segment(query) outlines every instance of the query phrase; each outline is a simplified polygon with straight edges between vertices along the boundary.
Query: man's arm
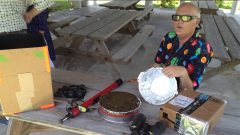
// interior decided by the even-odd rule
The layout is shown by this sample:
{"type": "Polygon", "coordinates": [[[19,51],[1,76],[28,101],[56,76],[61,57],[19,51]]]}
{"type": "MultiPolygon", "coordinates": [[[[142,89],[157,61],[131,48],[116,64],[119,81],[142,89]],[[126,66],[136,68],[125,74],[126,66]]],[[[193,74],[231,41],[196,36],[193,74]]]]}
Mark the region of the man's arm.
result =
{"type": "Polygon", "coordinates": [[[31,0],[27,2],[27,6],[28,5],[32,6],[32,8],[25,12],[23,16],[25,21],[28,23],[30,23],[32,19],[46,9],[54,4],[55,3],[51,0],[31,0]]]}
{"type": "Polygon", "coordinates": [[[25,21],[27,22],[25,23],[30,23],[34,17],[38,15],[40,13],[42,13],[35,8],[32,8],[30,11],[26,12],[25,12],[23,16],[25,21]]]}
{"type": "Polygon", "coordinates": [[[193,87],[192,82],[187,72],[187,70],[185,74],[185,75],[180,77],[180,90],[193,90],[193,87]]]}

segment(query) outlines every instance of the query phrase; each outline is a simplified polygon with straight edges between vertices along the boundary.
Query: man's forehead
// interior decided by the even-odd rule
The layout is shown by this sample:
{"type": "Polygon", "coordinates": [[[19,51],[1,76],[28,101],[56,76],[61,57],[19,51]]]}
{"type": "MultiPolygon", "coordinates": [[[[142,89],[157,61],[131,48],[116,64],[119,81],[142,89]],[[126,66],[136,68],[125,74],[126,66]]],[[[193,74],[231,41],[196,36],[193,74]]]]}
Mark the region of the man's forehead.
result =
{"type": "Polygon", "coordinates": [[[176,10],[176,14],[183,15],[197,15],[197,11],[193,8],[191,7],[187,8],[183,7],[181,7],[176,10]]]}

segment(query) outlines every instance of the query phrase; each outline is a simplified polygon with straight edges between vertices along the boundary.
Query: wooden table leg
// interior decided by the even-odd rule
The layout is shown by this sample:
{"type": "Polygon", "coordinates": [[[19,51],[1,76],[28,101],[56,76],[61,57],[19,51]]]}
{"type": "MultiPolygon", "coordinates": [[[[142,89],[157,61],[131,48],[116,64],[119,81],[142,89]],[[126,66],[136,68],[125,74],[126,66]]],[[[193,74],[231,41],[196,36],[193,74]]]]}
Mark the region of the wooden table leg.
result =
{"type": "Polygon", "coordinates": [[[203,82],[204,81],[216,75],[225,71],[230,68],[232,68],[237,65],[240,64],[240,60],[236,59],[235,59],[233,60],[232,60],[228,62],[222,63],[219,67],[212,69],[211,70],[206,72],[203,78],[203,82]]]}
{"type": "Polygon", "coordinates": [[[26,122],[10,118],[9,117],[9,121],[7,130],[6,135],[29,135],[30,131],[31,123],[26,122]]]}
{"type": "Polygon", "coordinates": [[[127,28],[129,31],[131,35],[135,35],[137,31],[136,27],[132,21],[127,24],[127,28]]]}
{"type": "Polygon", "coordinates": [[[84,39],[84,37],[78,37],[80,36],[76,37],[72,37],[74,38],[71,40],[73,40],[70,46],[68,47],[78,49],[83,41],[84,39]]]}
{"type": "MultiPolygon", "coordinates": [[[[104,55],[110,56],[110,53],[104,41],[95,41],[95,44],[100,53],[104,55]]],[[[120,71],[118,67],[117,68],[116,64],[107,62],[105,62],[107,66],[108,66],[110,67],[113,74],[113,76],[116,80],[117,79],[120,77],[120,71]]]]}
{"type": "Polygon", "coordinates": [[[55,49],[59,47],[65,47],[70,41],[71,43],[71,38],[68,36],[60,36],[62,37],[58,37],[58,38],[53,40],[54,47],[55,49]]]}

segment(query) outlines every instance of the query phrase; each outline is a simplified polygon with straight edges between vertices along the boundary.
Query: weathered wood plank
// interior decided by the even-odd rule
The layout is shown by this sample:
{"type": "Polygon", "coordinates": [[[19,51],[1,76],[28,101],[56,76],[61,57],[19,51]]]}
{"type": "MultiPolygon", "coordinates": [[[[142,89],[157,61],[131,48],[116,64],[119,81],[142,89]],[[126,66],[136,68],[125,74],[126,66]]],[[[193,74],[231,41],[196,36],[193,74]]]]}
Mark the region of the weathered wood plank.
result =
{"type": "Polygon", "coordinates": [[[207,1],[208,8],[211,10],[213,10],[217,11],[219,9],[216,5],[214,1],[207,1]]]}
{"type": "Polygon", "coordinates": [[[76,17],[73,16],[71,17],[69,17],[65,19],[58,21],[54,23],[49,24],[48,27],[55,36],[60,37],[60,35],[57,30],[56,32],[57,27],[58,28],[62,28],[69,25],[70,23],[78,19],[78,17],[74,16],[76,17]]]}
{"type": "Polygon", "coordinates": [[[240,45],[240,30],[239,32],[240,26],[236,20],[232,17],[225,17],[223,18],[229,28],[233,34],[235,38],[238,42],[238,45],[240,45]]]}
{"type": "Polygon", "coordinates": [[[144,42],[150,35],[153,31],[155,27],[156,26],[149,25],[145,25],[129,42],[121,49],[114,55],[112,56],[112,60],[115,61],[121,61],[128,62],[137,51],[144,42]]]}
{"type": "Polygon", "coordinates": [[[149,16],[152,10],[153,12],[153,6],[148,6],[150,7],[144,7],[146,8],[142,11],[139,11],[136,18],[135,19],[136,21],[140,21],[141,20],[146,16],[149,14],[149,16]]]}
{"type": "Polygon", "coordinates": [[[86,15],[86,17],[92,17],[98,15],[106,13],[104,12],[109,12],[107,10],[109,9],[106,8],[102,8],[104,9],[100,9],[99,11],[91,13],[86,15]]]}
{"type": "Polygon", "coordinates": [[[198,1],[198,6],[201,11],[201,14],[209,14],[209,11],[208,6],[206,1],[198,1]]]}
{"type": "Polygon", "coordinates": [[[97,7],[95,6],[93,7],[84,7],[77,9],[69,9],[61,10],[54,12],[50,13],[48,20],[48,21],[53,22],[57,22],[65,18],[71,17],[74,16],[81,18],[79,17],[83,17],[89,14],[100,11],[100,10],[104,8],[100,7],[97,7]]]}
{"type": "Polygon", "coordinates": [[[78,37],[74,37],[72,38],[72,42],[69,47],[69,48],[73,48],[78,49],[81,45],[85,38],[86,37],[79,36],[78,37]]]}
{"type": "Polygon", "coordinates": [[[216,15],[218,10],[218,8],[215,3],[214,1],[207,1],[208,9],[209,14],[216,15]]]}
{"type": "Polygon", "coordinates": [[[118,11],[114,10],[107,10],[106,12],[102,12],[100,15],[96,16],[90,17],[81,21],[75,23],[69,26],[64,28],[59,31],[60,35],[70,34],[75,32],[76,31],[89,25],[93,23],[94,23],[100,19],[105,18],[105,17],[110,15],[118,11]]]}
{"type": "Polygon", "coordinates": [[[198,1],[198,7],[201,9],[208,9],[208,6],[206,1],[198,1]]]}
{"type": "Polygon", "coordinates": [[[198,7],[198,1],[196,0],[192,0],[191,3],[192,3],[196,6],[198,7]]]}
{"type": "Polygon", "coordinates": [[[214,16],[214,18],[218,27],[219,30],[221,34],[226,46],[227,46],[229,51],[232,58],[235,58],[240,59],[240,55],[239,50],[240,52],[240,47],[238,43],[234,37],[233,36],[231,31],[229,30],[222,17],[216,16],[214,16]]]}
{"type": "Polygon", "coordinates": [[[51,30],[55,30],[56,28],[63,27],[68,25],[72,22],[78,19],[78,17],[70,17],[68,18],[63,20],[52,24],[47,26],[49,27],[48,28],[51,30]]]}
{"type": "Polygon", "coordinates": [[[228,54],[226,49],[225,48],[224,41],[223,41],[218,29],[214,20],[212,16],[210,15],[202,15],[202,19],[205,33],[206,37],[206,39],[211,45],[213,49],[214,53],[214,57],[219,58],[223,60],[227,60],[227,61],[231,60],[230,56],[228,54]]]}
{"type": "Polygon", "coordinates": [[[128,8],[134,5],[138,2],[140,1],[138,0],[123,0],[119,1],[120,0],[116,1],[112,1],[102,4],[98,5],[101,6],[102,6],[114,9],[115,8],[127,9],[128,8]]]}
{"type": "Polygon", "coordinates": [[[126,1],[122,2],[124,3],[118,6],[121,6],[126,9],[127,8],[131,8],[129,7],[133,6],[141,0],[131,0],[127,2],[126,1]]]}
{"type": "Polygon", "coordinates": [[[115,13],[110,15],[107,17],[100,19],[96,20],[98,21],[93,22],[86,27],[84,27],[81,29],[80,29],[73,33],[73,35],[80,36],[88,36],[88,34],[90,38],[91,37],[90,34],[91,34],[102,28],[106,26],[110,23],[117,19],[123,17],[121,16],[125,15],[126,11],[123,11],[119,12],[115,12],[115,13]]]}
{"type": "Polygon", "coordinates": [[[90,37],[90,38],[98,40],[105,40],[111,36],[112,34],[116,32],[131,21],[136,17],[136,13],[134,12],[126,12],[125,14],[118,18],[115,18],[115,21],[110,22],[107,26],[109,27],[104,27],[95,32],[88,36],[90,37]]]}
{"type": "Polygon", "coordinates": [[[80,15],[76,15],[70,14],[68,13],[73,11],[71,10],[66,10],[68,9],[64,10],[53,12],[49,14],[48,23],[55,23],[61,21],[70,17],[82,17],[80,15]]]}
{"type": "Polygon", "coordinates": [[[203,81],[204,80],[206,80],[214,76],[227,70],[239,64],[240,64],[240,60],[234,59],[230,60],[232,61],[228,61],[221,64],[222,65],[216,68],[214,68],[210,70],[205,73],[203,81]]]}

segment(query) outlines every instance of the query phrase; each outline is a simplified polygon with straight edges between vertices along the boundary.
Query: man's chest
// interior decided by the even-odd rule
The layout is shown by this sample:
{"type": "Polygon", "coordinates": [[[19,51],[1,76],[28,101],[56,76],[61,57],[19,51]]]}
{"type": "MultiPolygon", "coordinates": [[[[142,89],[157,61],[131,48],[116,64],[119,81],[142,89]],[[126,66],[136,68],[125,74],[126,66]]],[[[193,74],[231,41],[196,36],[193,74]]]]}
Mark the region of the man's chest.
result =
{"type": "Polygon", "coordinates": [[[23,13],[25,10],[25,6],[26,8],[25,4],[26,6],[25,0],[1,0],[0,5],[0,12],[1,10],[0,14],[9,14],[16,13],[14,14],[23,13]]]}

